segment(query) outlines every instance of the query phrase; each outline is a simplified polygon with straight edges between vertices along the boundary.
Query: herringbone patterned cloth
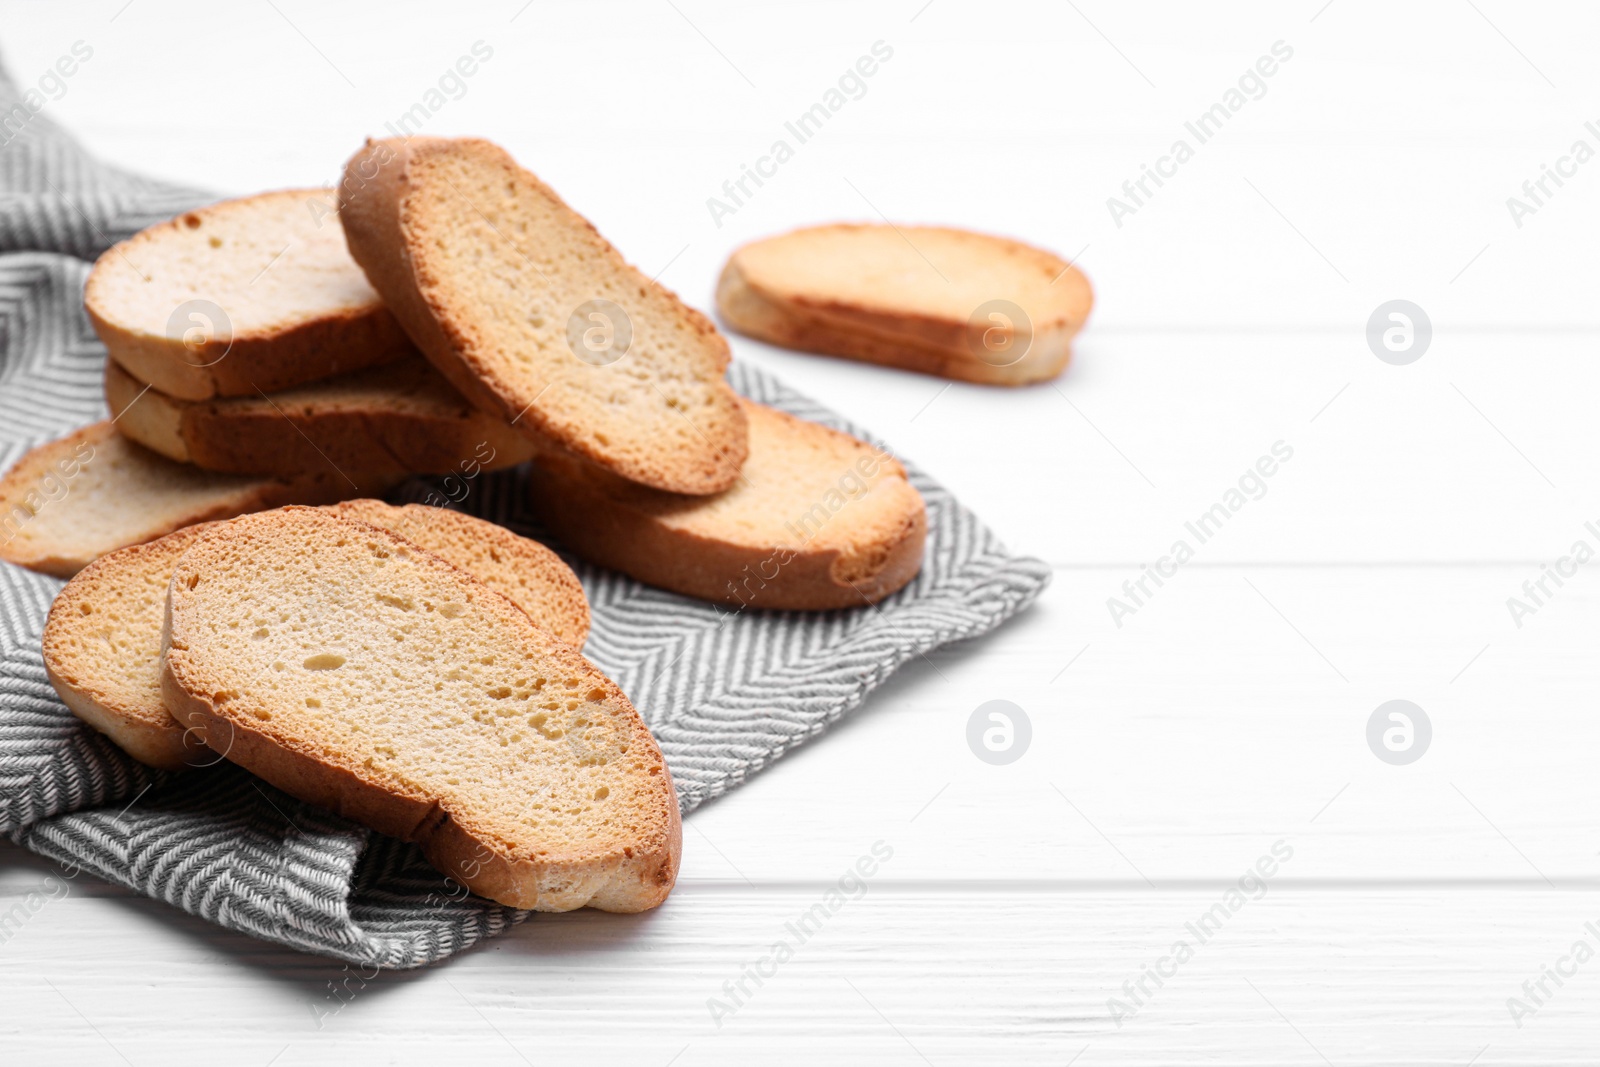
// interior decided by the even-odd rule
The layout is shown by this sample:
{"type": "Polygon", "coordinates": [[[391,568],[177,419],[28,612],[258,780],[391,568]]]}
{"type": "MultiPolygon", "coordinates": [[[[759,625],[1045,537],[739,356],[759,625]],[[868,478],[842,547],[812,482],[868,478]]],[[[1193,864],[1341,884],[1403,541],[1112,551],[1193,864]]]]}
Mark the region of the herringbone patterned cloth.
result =
{"type": "MultiPolygon", "coordinates": [[[[524,913],[463,894],[428,865],[416,847],[377,834],[289,797],[228,763],[175,775],[147,770],[69,713],[48,684],[40,655],[40,628],[61,582],[0,563],[0,832],[28,848],[236,930],[303,950],[379,967],[413,967],[439,959],[520,922],[524,913]]],[[[948,642],[987,632],[1032,601],[1049,579],[1044,563],[1008,554],[987,529],[939,485],[907,463],[931,515],[927,556],[919,578],[879,606],[822,614],[730,612],[577,564],[595,618],[586,654],[619,683],[648,721],[666,756],[685,812],[729,790],[855,708],[900,665],[948,642]]],[[[142,227],[210,199],[205,193],[157,184],[98,164],[48,119],[29,110],[26,121],[0,126],[0,463],[7,467],[29,447],[106,415],[100,387],[104,354],[80,307],[88,260],[142,227]]],[[[513,470],[479,478],[460,507],[520,532],[539,537],[528,513],[525,473],[513,470]]],[[[744,395],[865,438],[871,436],[750,367],[735,366],[730,380],[744,395]]],[[[0,73],[0,121],[28,105],[0,73]]],[[[400,489],[396,500],[420,500],[436,487],[418,478],[400,489]]]]}

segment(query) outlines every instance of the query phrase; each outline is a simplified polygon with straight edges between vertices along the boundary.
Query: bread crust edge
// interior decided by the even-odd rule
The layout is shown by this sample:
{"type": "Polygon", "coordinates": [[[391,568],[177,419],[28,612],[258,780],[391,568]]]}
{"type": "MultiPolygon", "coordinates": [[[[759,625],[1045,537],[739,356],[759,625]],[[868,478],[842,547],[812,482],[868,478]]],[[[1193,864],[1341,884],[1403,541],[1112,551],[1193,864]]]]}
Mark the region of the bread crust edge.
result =
{"type": "MultiPolygon", "coordinates": [[[[133,537],[120,539],[94,554],[78,554],[42,549],[27,551],[30,544],[16,534],[0,542],[0,560],[55,577],[69,579],[104,554],[155,540],[184,527],[293,504],[313,505],[337,502],[355,496],[381,495],[400,480],[398,476],[357,472],[351,476],[360,482],[346,493],[347,480],[320,473],[291,481],[260,476],[255,485],[239,487],[227,495],[219,495],[211,504],[167,515],[164,522],[152,524],[133,537]]],[[[0,522],[8,521],[28,489],[24,482],[37,475],[58,450],[75,440],[89,441],[91,448],[118,435],[109,421],[102,420],[31,449],[0,477],[0,522]]],[[[135,450],[150,451],[137,443],[127,442],[135,450]]]]}
{"type": "Polygon", "coordinates": [[[196,400],[276,391],[338,373],[392,362],[409,352],[412,346],[394,316],[380,302],[366,308],[344,309],[285,327],[239,333],[226,346],[211,342],[200,350],[201,364],[181,340],[128,327],[109,317],[99,296],[105,270],[122,261],[137,262],[140,247],[176,230],[188,216],[225,211],[239,201],[326,195],[327,189],[286,189],[222,201],[180,215],[141,231],[104,252],[92,267],[85,284],[83,308],[109,354],[137,378],[176,398],[196,400]],[[340,353],[340,363],[330,368],[325,354],[340,353]]]}
{"type": "MultiPolygon", "coordinates": [[[[633,463],[621,464],[590,449],[587,439],[565,437],[550,423],[535,402],[525,403],[498,380],[495,372],[474,359],[474,346],[424,294],[410,249],[411,242],[406,215],[411,163],[427,152],[448,143],[448,139],[420,137],[401,140],[370,140],[347,162],[339,188],[339,209],[349,250],[411,338],[433,365],[474,405],[509,422],[534,441],[539,451],[571,458],[661,490],[700,496],[722,491],[736,482],[748,445],[743,434],[735,457],[717,477],[694,476],[662,477],[633,463]]],[[[705,314],[682,304],[691,328],[721,341],[719,361],[724,371],[732,355],[712,322],[705,314]]],[[[558,205],[566,206],[557,194],[493,143],[467,139],[529,178],[558,205]]],[[[735,393],[724,379],[714,383],[733,407],[742,430],[743,424],[735,393]]],[[[597,241],[604,241],[590,222],[578,215],[597,241]]],[[[670,291],[641,275],[646,284],[671,296],[670,291]]]]}
{"type": "MultiPolygon", "coordinates": [[[[211,697],[184,677],[194,671],[174,633],[172,590],[182,581],[187,554],[173,574],[162,629],[161,689],[164,703],[179,725],[195,730],[210,748],[292,796],[324,807],[382,833],[417,843],[434,868],[480,895],[510,906],[539,911],[568,911],[587,906],[614,912],[639,912],[658,906],[671,891],[680,865],[682,846],[681,815],[665,758],[660,763],[664,820],[659,838],[618,856],[540,861],[505,854],[469,830],[438,805],[420,796],[407,796],[365,781],[352,772],[290,747],[221,713],[211,697]]],[[[478,582],[459,568],[391,532],[353,518],[330,516],[334,521],[356,525],[382,538],[391,538],[478,582]]],[[[659,752],[659,747],[633,706],[610,679],[591,667],[609,693],[632,709],[635,733],[659,752]]],[[[484,585],[481,592],[533,626],[516,605],[484,585]]],[[[583,660],[580,654],[558,642],[557,652],[583,660]]]]}
{"type": "Polygon", "coordinates": [[[935,317],[898,314],[851,303],[806,304],[788,300],[754,286],[739,267],[736,253],[725,266],[717,284],[716,301],[719,314],[728,327],[751,338],[798,351],[832,356],[976,384],[1011,386],[1029,385],[1058,378],[1070,361],[1072,342],[1082,323],[1057,324],[1035,332],[1029,352],[1015,363],[998,367],[979,358],[966,346],[968,323],[935,317]]]}
{"type": "Polygon", "coordinates": [[[530,440],[476,407],[467,407],[465,417],[406,410],[404,396],[393,407],[344,405],[332,400],[280,404],[267,396],[268,408],[259,407],[256,397],[216,397],[201,401],[172,398],[153,386],[147,386],[114,361],[106,362],[104,394],[124,436],[156,453],[212,472],[289,480],[308,470],[360,471],[370,475],[400,477],[411,474],[457,475],[468,465],[494,471],[526,461],[535,451],[530,440]],[[494,458],[480,464],[474,457],[484,445],[492,449],[494,458]]]}
{"type": "Polygon", "coordinates": [[[671,527],[607,492],[605,479],[554,461],[536,459],[529,472],[533,506],[542,523],[577,555],[658,588],[741,609],[820,611],[855,608],[875,603],[907,586],[921,570],[927,537],[927,504],[901,473],[903,490],[907,503],[900,527],[880,544],[882,558],[858,581],[846,574],[860,557],[846,557],[838,548],[810,549],[777,545],[743,545],[671,527]]]}

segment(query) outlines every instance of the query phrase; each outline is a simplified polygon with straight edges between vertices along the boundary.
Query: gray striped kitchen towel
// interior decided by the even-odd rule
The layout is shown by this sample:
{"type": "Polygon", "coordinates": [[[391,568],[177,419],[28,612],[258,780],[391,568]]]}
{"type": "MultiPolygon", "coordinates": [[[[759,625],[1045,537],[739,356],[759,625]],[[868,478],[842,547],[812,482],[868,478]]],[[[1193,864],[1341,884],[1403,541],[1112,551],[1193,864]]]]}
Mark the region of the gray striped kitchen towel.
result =
{"type": "MultiPolygon", "coordinates": [[[[0,832],[31,850],[255,937],[367,966],[406,968],[440,959],[518,923],[525,913],[464,894],[426,864],[416,846],[385,837],[294,799],[228,763],[173,775],[144,768],[69,713],[47,682],[38,639],[59,581],[0,563],[0,832]]],[[[929,539],[922,573],[907,588],[874,607],[820,614],[730,611],[655,589],[592,566],[575,565],[594,610],[587,655],[619,683],[645,717],[667,757],[684,813],[727,791],[854,709],[899,666],[944,644],[987,632],[1031,602],[1050,578],[1043,562],[1009,554],[978,519],[928,476],[906,463],[929,508],[929,539]]],[[[145,225],[213,199],[202,193],[152,182],[99,164],[49,120],[45,98],[26,99],[0,77],[0,466],[40,442],[105,416],[100,382],[105,354],[80,308],[88,260],[145,225]]],[[[458,507],[538,538],[528,510],[525,470],[481,476],[467,489],[416,478],[396,492],[395,500],[422,500],[448,488],[458,507]]],[[[870,435],[749,366],[735,365],[730,380],[746,396],[870,440],[870,435]]]]}

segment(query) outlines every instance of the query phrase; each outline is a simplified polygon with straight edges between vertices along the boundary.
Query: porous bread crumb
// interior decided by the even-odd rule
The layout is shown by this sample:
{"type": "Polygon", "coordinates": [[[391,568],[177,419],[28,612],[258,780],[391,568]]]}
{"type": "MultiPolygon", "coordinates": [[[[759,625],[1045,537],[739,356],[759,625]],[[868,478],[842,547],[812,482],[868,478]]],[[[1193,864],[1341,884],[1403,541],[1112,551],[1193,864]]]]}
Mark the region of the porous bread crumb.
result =
{"type": "Polygon", "coordinates": [[[211,524],[197,524],[144,544],[115,551],[90,564],[62,589],[53,603],[41,638],[42,656],[52,686],[77,716],[109,736],[139,761],[165,769],[179,769],[204,749],[197,739],[186,742],[185,732],[168,713],[162,701],[159,680],[160,632],[171,574],[180,556],[211,524]]]}
{"type": "MultiPolygon", "coordinates": [[[[168,586],[178,559],[210,524],[202,524],[102,557],[69,582],[55,598],[42,637],[43,660],[53,686],[73,711],[144,763],[168,769],[210,764],[217,758],[169,714],[161,698],[159,682],[160,637],[168,586]]],[[[531,619],[577,649],[587,637],[590,610],[576,576],[547,548],[493,524],[456,512],[414,504],[400,508],[367,498],[334,506],[331,511],[388,529],[474,574],[518,605],[531,619]]]]}
{"type": "Polygon", "coordinates": [[[71,577],[93,560],[116,549],[147,542],[185,526],[292,503],[317,504],[382,492],[397,480],[393,475],[321,469],[290,480],[212,473],[165,458],[123,438],[107,420],[31,449],[0,480],[0,559],[59,577],[71,577]]]}
{"type": "Polygon", "coordinates": [[[530,618],[573,647],[581,650],[591,625],[589,607],[579,580],[554,552],[535,541],[520,536],[496,524],[465,514],[421,504],[394,506],[375,499],[359,499],[336,505],[332,510],[344,517],[358,519],[391,531],[448,560],[523,608],[530,618]]]}
{"type": "Polygon", "coordinates": [[[85,309],[110,354],[139,378],[174,396],[190,399],[253,394],[391,361],[412,351],[408,340],[348,253],[332,189],[299,189],[260,194],[203,207],[143,230],[100,256],[85,285],[85,309]]]}
{"type": "Polygon", "coordinates": [[[722,378],[730,352],[710,321],[629,264],[588,222],[501,149],[483,140],[417,138],[371,142],[347,164],[340,200],[350,249],[418,345],[466,395],[535,436],[630,480],[672,491],[701,494],[719,491],[733,482],[746,453],[746,428],[735,396],[722,378]],[[612,345],[598,362],[578,357],[572,340],[591,326],[579,309],[606,300],[623,311],[595,328],[609,329],[612,345]]]}
{"type": "Polygon", "coordinates": [[[163,697],[179,722],[204,727],[213,746],[231,730],[230,758],[301,799],[327,805],[384,832],[417,840],[436,867],[487,897],[515,906],[558,911],[586,905],[628,912],[658,905],[672,886],[682,841],[676,801],[661,753],[633,707],[609,679],[500,595],[449,563],[386,531],[317,509],[291,508],[241,519],[206,532],[180,560],[170,588],[163,658],[163,697]]]}

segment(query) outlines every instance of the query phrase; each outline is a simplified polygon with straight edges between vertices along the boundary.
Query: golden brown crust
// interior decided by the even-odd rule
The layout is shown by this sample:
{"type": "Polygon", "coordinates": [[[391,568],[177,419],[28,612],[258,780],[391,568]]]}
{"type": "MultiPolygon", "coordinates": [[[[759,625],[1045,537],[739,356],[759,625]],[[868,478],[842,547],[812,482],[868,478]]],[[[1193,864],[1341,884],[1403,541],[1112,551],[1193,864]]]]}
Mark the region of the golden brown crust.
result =
{"type": "MultiPolygon", "coordinates": [[[[112,313],[104,296],[109,273],[136,269],[147,251],[189,227],[192,219],[206,220],[248,203],[332,198],[332,190],[296,189],[269,193],[211,205],[148,228],[102,254],[85,286],[85,311],[109,354],[135,376],[173,397],[195,400],[277,391],[335,374],[390,362],[411,352],[411,345],[398,323],[378,299],[364,306],[332,310],[313,318],[269,328],[235,331],[227,345],[212,342],[193,351],[179,339],[131,326],[112,313]]],[[[325,222],[338,225],[331,212],[325,222]]]]}
{"type": "MultiPolygon", "coordinates": [[[[175,719],[202,734],[211,747],[291,795],[324,806],[382,832],[417,842],[435,867],[480,894],[512,906],[554,911],[589,906],[615,911],[641,911],[658,905],[670,891],[681,855],[681,820],[669,773],[647,728],[619,689],[576,652],[540,631],[517,606],[449,563],[378,527],[317,509],[289,508],[232,522],[200,539],[180,561],[170,585],[163,635],[162,695],[175,719]],[[556,675],[575,677],[592,690],[590,699],[617,709],[625,722],[643,796],[651,797],[650,821],[626,847],[607,845],[593,853],[542,849],[538,840],[504,841],[470,811],[449,811],[442,798],[430,796],[349,757],[325,750],[291,704],[274,703],[276,689],[259,691],[215,657],[207,643],[205,602],[197,589],[234,576],[230,547],[249,539],[252,551],[279,541],[287,552],[303,552],[352,531],[451,586],[493,621],[498,635],[519,642],[519,653],[545,662],[556,675]],[[267,715],[253,715],[244,708],[259,706],[267,715]]],[[[409,714],[407,705],[395,704],[387,714],[409,714]]]]}
{"type": "MultiPolygon", "coordinates": [[[[741,334],[792,350],[841,357],[953,380],[978,384],[1019,386],[1057,378],[1071,359],[1070,335],[1057,339],[1035,337],[1035,347],[1015,364],[996,366],[975,358],[970,352],[935,348],[868,326],[849,325],[813,311],[779,305],[746,286],[736,267],[730,262],[721,277],[717,297],[719,309],[726,323],[741,334]]],[[[915,324],[903,320],[901,327],[911,333],[915,324]]]]}
{"type": "Polygon", "coordinates": [[[125,597],[107,596],[107,584],[125,586],[130,575],[137,574],[144,584],[163,590],[178,557],[211,523],[203,523],[183,529],[148,543],[111,552],[90,564],[69,581],[53,601],[41,638],[42,658],[52,687],[75,715],[108,737],[127,753],[146,765],[169,770],[183,770],[204,747],[186,738],[187,732],[174,721],[153,691],[141,691],[118,677],[118,660],[139,651],[122,645],[139,643],[141,625],[149,626],[149,684],[157,681],[160,615],[124,618],[111,613],[128,608],[125,597]]]}
{"type": "MultiPolygon", "coordinates": [[[[519,414],[508,400],[477,372],[473,356],[448,329],[448,322],[435,314],[418,285],[402,217],[408,183],[406,169],[410,156],[409,142],[370,141],[346,163],[339,189],[340,212],[351,254],[416,346],[463,396],[482,410],[510,420],[519,414]]],[[[533,413],[522,432],[539,427],[540,415],[533,413]]]]}
{"type": "MultiPolygon", "coordinates": [[[[176,771],[192,766],[198,744],[193,749],[184,741],[192,733],[176,725],[175,721],[165,724],[151,724],[121,715],[102,702],[74,688],[70,681],[59,678],[47,660],[47,676],[58,695],[76,717],[106,736],[122,750],[139,762],[157,769],[176,771]]],[[[209,759],[201,758],[200,763],[209,763],[209,759]]]]}
{"type": "Polygon", "coordinates": [[[359,371],[276,394],[189,401],[175,399],[146,386],[109,360],[105,372],[106,399],[124,435],[174,460],[212,471],[289,478],[309,470],[359,470],[396,474],[454,474],[470,466],[489,471],[523,462],[533,454],[532,444],[506,424],[468,405],[425,361],[415,358],[380,368],[359,371]]]}
{"type": "Polygon", "coordinates": [[[77,477],[107,439],[116,433],[109,422],[101,421],[29,450],[0,479],[0,559],[40,572],[63,578],[72,576],[93,559],[71,550],[65,551],[27,536],[25,531],[45,509],[55,507],[70,491],[70,487],[58,494],[55,485],[70,486],[70,480],[77,477]]]}
{"type": "MultiPolygon", "coordinates": [[[[1023,275],[1055,278],[1045,289],[1051,301],[1043,306],[1036,291],[1031,298],[1031,339],[1024,355],[1012,362],[1006,357],[982,356],[984,331],[971,320],[974,311],[952,294],[947,305],[936,310],[909,307],[888,294],[879,294],[868,279],[873,263],[862,263],[863,279],[832,276],[826,290],[813,284],[789,284],[783,274],[781,249],[792,239],[828,235],[847,240],[856,237],[877,238],[886,227],[838,225],[809,228],[746,245],[731,255],[719,279],[716,305],[725,323],[740,333],[787,348],[838,356],[962,381],[1000,385],[1025,385],[1058,377],[1069,361],[1072,342],[1094,302],[1087,280],[1076,268],[1049,253],[1008,239],[938,227],[909,228],[916,234],[934,234],[964,250],[975,275],[983,263],[998,256],[1023,275]],[[759,256],[760,270],[751,269],[753,256],[759,256]]],[[[1008,291],[1003,278],[977,289],[987,299],[1006,299],[1008,291]]],[[[926,291],[945,297],[940,281],[934,278],[926,291]]]]}
{"type": "Polygon", "coordinates": [[[326,504],[353,496],[381,494],[399,479],[350,470],[349,479],[327,470],[287,480],[209,473],[170,460],[123,438],[107,420],[39,446],[24,455],[0,480],[0,559],[57,577],[70,578],[96,558],[118,549],[148,542],[186,526],[290,504],[326,504]],[[104,480],[95,463],[109,466],[104,480]]]}
{"type": "MultiPolygon", "coordinates": [[[[663,826],[623,857],[556,856],[540,859],[510,854],[496,843],[478,836],[425,797],[408,795],[365,781],[356,774],[219,711],[208,695],[190,693],[182,687],[183,668],[172,669],[164,656],[162,676],[163,696],[174,717],[214,750],[288,794],[385,834],[418,844],[431,866],[481,896],[509,906],[539,911],[566,911],[585,906],[616,913],[639,913],[662,904],[674,885],[682,854],[682,819],[675,800],[663,805],[663,826]]],[[[655,744],[641,724],[641,742],[655,744]]],[[[663,763],[661,774],[671,784],[663,763]]]]}
{"type": "MultiPolygon", "coordinates": [[[[508,185],[519,184],[555,206],[574,224],[574,238],[583,243],[590,257],[631,278],[641,299],[672,304],[679,328],[694,336],[693,346],[715,353],[717,375],[725,369],[730,355],[726,343],[708,317],[682,304],[669,290],[629,267],[588,221],[577,215],[546,185],[490,142],[419,137],[368,142],[347,164],[340,188],[340,208],[351,253],[419,348],[463,395],[483,410],[495,413],[535,440],[540,451],[566,455],[605,468],[631,480],[665,490],[696,494],[716,493],[735,482],[747,448],[735,394],[720,378],[711,384],[719,417],[696,429],[697,439],[691,449],[659,449],[642,457],[628,454],[611,440],[627,427],[577,426],[546,392],[552,382],[532,382],[505,369],[497,346],[485,336],[482,320],[471,308],[460,308],[436,298],[440,268],[422,260],[431,240],[426,221],[416,217],[416,170],[433,156],[459,152],[505,172],[508,185]]],[[[663,405],[659,414],[663,421],[684,415],[663,405]]]]}
{"type": "MultiPolygon", "coordinates": [[[[49,681],[70,709],[138,760],[150,766],[172,770],[215,762],[216,757],[168,712],[159,695],[160,627],[166,589],[180,556],[210,524],[205,523],[99,558],[66,584],[53,603],[40,641],[49,681]],[[130,615],[128,600],[141,601],[132,607],[150,606],[150,613],[130,615]],[[159,603],[148,598],[158,588],[159,603]]],[[[549,549],[491,523],[456,512],[420,505],[396,507],[370,498],[328,506],[333,513],[387,529],[452,562],[514,600],[534,622],[577,649],[586,639],[590,618],[588,604],[575,574],[549,549]]]]}
{"type": "MultiPolygon", "coordinates": [[[[747,402],[751,410],[752,454],[747,473],[752,480],[780,481],[785,475],[762,450],[815,438],[847,440],[857,447],[871,477],[882,479],[872,490],[881,499],[870,509],[854,500],[829,517],[829,536],[805,537],[810,528],[753,539],[737,513],[711,517],[708,509],[726,505],[731,493],[709,498],[676,497],[638,487],[558,458],[539,457],[532,468],[531,484],[534,506],[551,532],[580,556],[661,588],[720,603],[764,609],[818,611],[859,607],[878,601],[905,586],[920,570],[927,532],[926,508],[897,462],[838,432],[747,402]]],[[[785,516],[803,516],[818,502],[803,494],[780,505],[785,516]]],[[[849,465],[824,473],[828,480],[850,476],[849,465]]]]}
{"type": "Polygon", "coordinates": [[[518,535],[500,525],[466,514],[422,504],[394,506],[375,499],[355,499],[331,506],[333,513],[384,528],[455,564],[523,608],[534,622],[579,651],[587,639],[591,623],[590,607],[578,578],[558,555],[540,543],[518,535]]]}

